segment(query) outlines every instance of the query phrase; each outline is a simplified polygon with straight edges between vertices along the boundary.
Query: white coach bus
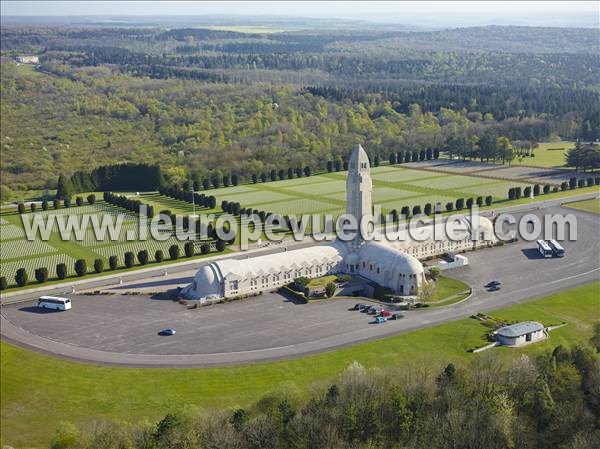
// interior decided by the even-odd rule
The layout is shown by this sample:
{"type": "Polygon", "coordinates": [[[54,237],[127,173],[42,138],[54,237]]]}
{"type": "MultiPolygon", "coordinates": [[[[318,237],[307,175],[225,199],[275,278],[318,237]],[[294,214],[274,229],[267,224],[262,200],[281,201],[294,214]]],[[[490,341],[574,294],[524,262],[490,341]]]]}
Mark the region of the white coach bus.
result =
{"type": "Polygon", "coordinates": [[[543,240],[537,240],[538,249],[541,255],[545,258],[549,258],[553,257],[553,252],[551,247],[543,240]]]}
{"type": "Polygon", "coordinates": [[[555,240],[553,239],[548,241],[548,243],[552,250],[554,254],[558,257],[562,257],[566,254],[564,248],[555,240]]]}
{"type": "Polygon", "coordinates": [[[67,310],[71,309],[71,300],[67,298],[47,296],[41,296],[38,300],[38,307],[50,309],[61,310],[67,310]]]}

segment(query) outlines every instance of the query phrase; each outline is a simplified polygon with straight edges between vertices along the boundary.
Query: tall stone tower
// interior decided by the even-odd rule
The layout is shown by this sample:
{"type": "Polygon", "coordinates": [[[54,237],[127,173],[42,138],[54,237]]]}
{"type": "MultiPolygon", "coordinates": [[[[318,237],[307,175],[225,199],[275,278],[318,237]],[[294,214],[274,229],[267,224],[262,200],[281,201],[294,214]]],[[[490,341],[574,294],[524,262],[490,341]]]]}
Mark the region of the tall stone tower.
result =
{"type": "MultiPolygon", "coordinates": [[[[347,208],[346,213],[355,216],[359,224],[362,217],[366,214],[372,214],[372,182],[370,174],[370,166],[368,157],[361,145],[357,145],[351,156],[349,161],[346,188],[347,208]]],[[[362,244],[362,237],[354,242],[355,246],[362,244]]]]}

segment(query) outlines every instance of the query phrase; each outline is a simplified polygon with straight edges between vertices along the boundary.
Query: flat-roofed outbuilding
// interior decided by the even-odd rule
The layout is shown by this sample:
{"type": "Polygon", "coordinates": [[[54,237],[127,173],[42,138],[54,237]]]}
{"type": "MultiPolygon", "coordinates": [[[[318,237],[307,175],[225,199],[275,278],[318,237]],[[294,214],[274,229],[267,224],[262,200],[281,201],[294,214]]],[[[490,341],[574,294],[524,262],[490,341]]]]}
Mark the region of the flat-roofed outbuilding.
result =
{"type": "Polygon", "coordinates": [[[541,323],[533,321],[526,321],[502,327],[496,330],[494,334],[496,341],[501,344],[507,346],[519,346],[544,339],[547,337],[547,331],[541,323]]]}

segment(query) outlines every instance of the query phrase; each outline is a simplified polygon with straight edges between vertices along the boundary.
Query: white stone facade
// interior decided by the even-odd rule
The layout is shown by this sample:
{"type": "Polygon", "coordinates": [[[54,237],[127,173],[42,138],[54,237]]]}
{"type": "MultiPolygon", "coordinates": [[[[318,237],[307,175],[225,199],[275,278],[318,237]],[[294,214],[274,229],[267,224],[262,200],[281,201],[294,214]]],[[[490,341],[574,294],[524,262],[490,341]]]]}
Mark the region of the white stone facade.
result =
{"type": "MultiPolygon", "coordinates": [[[[415,296],[425,279],[423,267],[418,259],[448,252],[456,252],[482,245],[470,237],[454,242],[447,240],[436,242],[431,238],[423,242],[390,240],[384,238],[380,241],[365,241],[359,236],[350,242],[337,241],[331,244],[246,259],[228,259],[211,263],[198,270],[193,282],[182,291],[183,295],[191,299],[196,299],[232,297],[274,290],[293,281],[297,277],[318,277],[334,273],[343,273],[361,276],[391,290],[395,295],[415,296]]],[[[368,157],[362,146],[358,145],[350,157],[347,181],[347,213],[360,220],[364,215],[372,213],[372,184],[368,157]]],[[[474,227],[467,218],[462,219],[464,227],[478,235],[491,230],[491,221],[480,217],[480,223],[474,227]]]]}

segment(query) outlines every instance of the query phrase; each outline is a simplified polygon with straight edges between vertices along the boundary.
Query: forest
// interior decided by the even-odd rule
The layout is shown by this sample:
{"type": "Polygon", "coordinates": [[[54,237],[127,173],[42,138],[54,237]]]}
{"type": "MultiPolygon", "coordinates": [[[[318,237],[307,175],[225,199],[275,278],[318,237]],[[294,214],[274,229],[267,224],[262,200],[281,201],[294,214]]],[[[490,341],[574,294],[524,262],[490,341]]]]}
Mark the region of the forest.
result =
{"type": "Polygon", "coordinates": [[[2,184],[16,190],[55,188],[59,173],[69,177],[75,172],[118,163],[160,164],[166,183],[181,185],[185,180],[236,175],[243,183],[262,173],[309,166],[316,172],[325,170],[328,162],[346,158],[351,146],[362,142],[372,158],[387,160],[392,152],[440,151],[488,159],[490,155],[511,162],[506,146],[534,146],[537,142],[563,139],[590,142],[600,138],[599,64],[594,50],[594,30],[509,27],[483,27],[421,32],[389,28],[292,30],[270,33],[255,33],[196,28],[25,27],[5,26],[1,30],[2,46],[2,184]],[[23,53],[40,55],[39,67],[15,65],[13,57],[23,53]]]}
{"type": "Polygon", "coordinates": [[[599,350],[600,328],[597,324],[592,346],[583,343],[573,347],[556,346],[553,350],[531,358],[524,354],[505,365],[500,358],[486,354],[464,366],[448,364],[437,373],[428,368],[368,370],[356,362],[348,367],[333,383],[315,388],[307,401],[292,390],[279,389],[263,397],[250,407],[225,410],[206,410],[190,407],[169,413],[157,422],[129,423],[97,421],[81,428],[65,423],[56,431],[51,448],[183,448],[194,447],[228,449],[325,448],[407,448],[454,449],[471,448],[502,449],[512,448],[529,449],[539,448],[586,449],[599,446],[600,442],[597,420],[600,413],[600,368],[596,351],[599,350]]]}

